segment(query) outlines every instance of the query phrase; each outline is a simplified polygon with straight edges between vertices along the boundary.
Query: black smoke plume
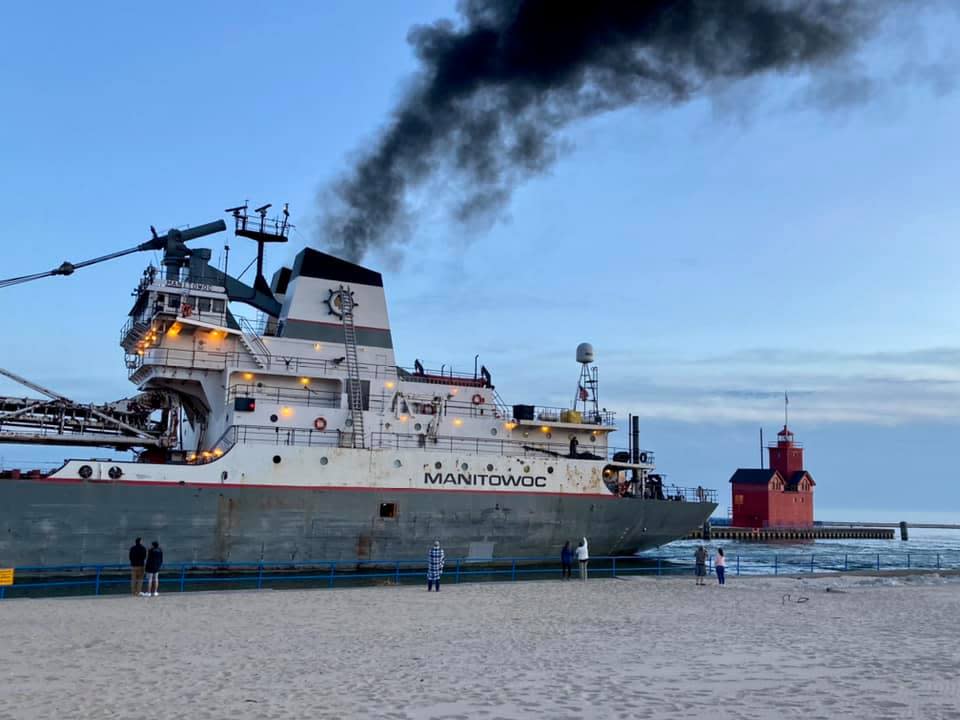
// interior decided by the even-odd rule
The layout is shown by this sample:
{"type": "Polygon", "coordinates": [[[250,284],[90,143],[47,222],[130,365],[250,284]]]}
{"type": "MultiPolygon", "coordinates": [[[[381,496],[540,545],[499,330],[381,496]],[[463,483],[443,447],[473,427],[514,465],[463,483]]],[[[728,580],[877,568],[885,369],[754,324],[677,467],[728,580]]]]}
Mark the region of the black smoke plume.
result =
{"type": "Polygon", "coordinates": [[[453,214],[464,221],[500,208],[518,181],[544,170],[555,158],[557,131],[573,120],[638,103],[680,103],[721,84],[772,71],[816,70],[848,56],[871,29],[875,19],[891,0],[462,0],[460,24],[443,21],[413,28],[408,36],[423,67],[372,148],[361,155],[352,170],[332,187],[320,225],[320,243],[355,261],[368,251],[397,241],[397,230],[407,217],[408,193],[440,172],[451,172],[460,182],[453,214]]]}

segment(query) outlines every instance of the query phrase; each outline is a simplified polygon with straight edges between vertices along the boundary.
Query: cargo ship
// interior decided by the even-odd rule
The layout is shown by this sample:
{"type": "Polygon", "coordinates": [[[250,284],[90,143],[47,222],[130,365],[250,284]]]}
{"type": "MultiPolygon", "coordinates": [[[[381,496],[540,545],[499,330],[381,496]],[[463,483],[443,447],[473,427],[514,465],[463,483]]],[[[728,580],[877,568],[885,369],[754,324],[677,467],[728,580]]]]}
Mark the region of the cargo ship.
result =
{"type": "Polygon", "coordinates": [[[584,342],[576,351],[580,374],[571,404],[561,408],[504,403],[486,366],[465,374],[396,365],[382,274],[363,266],[308,247],[267,280],[263,272],[265,247],[286,242],[290,228],[286,207],[279,218],[267,218],[268,205],[251,212],[244,206],[231,209],[235,235],[257,243],[256,278],[251,286],[211,263],[212,250],[187,244],[227,228],[224,220],[158,235],[128,250],[32,276],[68,275],[82,267],[134,251],[162,251],[162,263],[142,272],[120,338],[130,379],[139,393],[122,401],[100,405],[79,404],[6,370],[0,372],[41,394],[40,398],[0,398],[0,442],[105,447],[123,451],[121,459],[70,459],[50,472],[6,470],[0,474],[0,566],[42,566],[120,561],[134,535],[161,541],[168,561],[200,563],[419,560],[433,539],[440,539],[450,556],[476,560],[557,555],[564,542],[588,536],[593,555],[630,554],[686,536],[708,518],[716,506],[716,491],[668,484],[655,467],[653,451],[640,449],[635,417],[624,449],[615,447],[610,438],[618,429],[613,413],[600,406],[593,348],[584,342]]]}

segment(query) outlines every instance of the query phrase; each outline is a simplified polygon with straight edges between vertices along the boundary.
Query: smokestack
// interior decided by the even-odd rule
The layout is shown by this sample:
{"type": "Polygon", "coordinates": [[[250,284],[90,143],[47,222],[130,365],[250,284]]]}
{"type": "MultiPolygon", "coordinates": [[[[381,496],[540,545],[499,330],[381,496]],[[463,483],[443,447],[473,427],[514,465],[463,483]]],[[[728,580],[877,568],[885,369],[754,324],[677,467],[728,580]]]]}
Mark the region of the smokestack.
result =
{"type": "Polygon", "coordinates": [[[319,225],[319,244],[349,259],[359,261],[367,251],[403,241],[403,223],[409,218],[408,192],[441,172],[460,181],[453,213],[458,220],[471,220],[497,210],[508,200],[515,184],[548,168],[556,156],[555,134],[575,120],[631,105],[681,103],[725,83],[768,72],[815,71],[848,55],[873,27],[874,20],[894,0],[593,0],[575,3],[551,0],[462,0],[459,24],[445,20],[411,29],[409,39],[422,65],[410,90],[393,112],[384,132],[324,198],[319,225]]]}

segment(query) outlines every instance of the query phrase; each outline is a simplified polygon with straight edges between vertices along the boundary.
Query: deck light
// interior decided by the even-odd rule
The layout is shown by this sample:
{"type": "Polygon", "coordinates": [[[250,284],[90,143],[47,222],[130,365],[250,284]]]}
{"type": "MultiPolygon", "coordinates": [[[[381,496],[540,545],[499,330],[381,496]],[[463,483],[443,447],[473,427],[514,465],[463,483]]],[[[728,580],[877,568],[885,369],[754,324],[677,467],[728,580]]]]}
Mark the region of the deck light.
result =
{"type": "Polygon", "coordinates": [[[548,426],[543,426],[539,429],[544,433],[549,433],[550,431],[550,427],[548,426]]]}
{"type": "Polygon", "coordinates": [[[300,383],[305,386],[310,384],[310,378],[306,377],[301,377],[299,380],[300,383]]]}
{"type": "Polygon", "coordinates": [[[393,389],[395,387],[395,383],[391,381],[388,381],[384,383],[385,388],[389,389],[393,389]]]}
{"type": "Polygon", "coordinates": [[[462,426],[464,421],[460,418],[456,418],[453,420],[453,424],[458,427],[462,426]]]}
{"type": "Polygon", "coordinates": [[[221,457],[224,453],[225,452],[219,447],[214,449],[213,454],[217,457],[221,457]]]}
{"type": "Polygon", "coordinates": [[[459,391],[459,389],[455,387],[451,387],[453,388],[450,388],[450,394],[453,395],[457,395],[459,391]]]}
{"type": "Polygon", "coordinates": [[[513,422],[505,422],[504,426],[506,430],[511,431],[517,427],[517,424],[513,422]]]}
{"type": "Polygon", "coordinates": [[[281,408],[281,415],[285,417],[289,417],[293,416],[294,412],[293,407],[286,406],[281,408]]]}
{"type": "Polygon", "coordinates": [[[320,343],[315,343],[313,347],[315,351],[319,351],[322,350],[322,344],[320,343]]]}
{"type": "Polygon", "coordinates": [[[253,380],[255,378],[254,377],[253,373],[248,372],[244,372],[246,373],[243,373],[243,379],[249,381],[253,380]]]}
{"type": "Polygon", "coordinates": [[[406,415],[402,415],[398,418],[400,422],[405,422],[408,420],[408,416],[406,415]]]}

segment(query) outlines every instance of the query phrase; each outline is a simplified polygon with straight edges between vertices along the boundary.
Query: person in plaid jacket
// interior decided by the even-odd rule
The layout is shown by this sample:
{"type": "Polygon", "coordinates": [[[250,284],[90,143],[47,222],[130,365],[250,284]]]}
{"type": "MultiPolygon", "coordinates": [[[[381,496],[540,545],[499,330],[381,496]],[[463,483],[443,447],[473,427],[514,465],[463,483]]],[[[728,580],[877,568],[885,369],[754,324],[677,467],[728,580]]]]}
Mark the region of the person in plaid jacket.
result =
{"type": "Polygon", "coordinates": [[[427,580],[429,592],[435,585],[436,591],[440,592],[440,577],[443,570],[445,555],[439,540],[435,540],[433,546],[428,553],[427,580]]]}

